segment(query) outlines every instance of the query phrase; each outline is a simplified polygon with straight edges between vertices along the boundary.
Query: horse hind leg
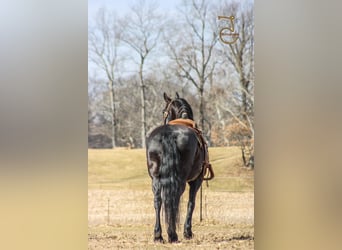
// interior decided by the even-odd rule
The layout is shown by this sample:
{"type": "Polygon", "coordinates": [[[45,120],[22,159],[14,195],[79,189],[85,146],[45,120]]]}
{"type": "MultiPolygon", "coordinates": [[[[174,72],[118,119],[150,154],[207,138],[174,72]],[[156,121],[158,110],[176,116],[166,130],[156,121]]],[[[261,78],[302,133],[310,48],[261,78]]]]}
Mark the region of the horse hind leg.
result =
{"type": "Polygon", "coordinates": [[[168,234],[168,239],[169,243],[178,242],[178,236],[176,232],[176,225],[169,225],[168,228],[167,232],[168,234]]]}
{"type": "Polygon", "coordinates": [[[155,214],[156,218],[154,230],[154,241],[156,242],[160,242],[164,243],[164,241],[162,235],[162,231],[160,221],[160,213],[162,201],[161,198],[161,188],[160,181],[159,181],[154,178],[153,177],[152,186],[152,190],[154,194],[154,202],[155,214]]]}
{"type": "Polygon", "coordinates": [[[187,209],[187,213],[184,226],[184,232],[183,234],[186,239],[190,239],[193,237],[192,228],[192,217],[195,206],[196,196],[197,192],[200,187],[202,183],[202,179],[201,178],[197,178],[197,179],[189,183],[190,187],[189,194],[189,199],[187,209]]]}

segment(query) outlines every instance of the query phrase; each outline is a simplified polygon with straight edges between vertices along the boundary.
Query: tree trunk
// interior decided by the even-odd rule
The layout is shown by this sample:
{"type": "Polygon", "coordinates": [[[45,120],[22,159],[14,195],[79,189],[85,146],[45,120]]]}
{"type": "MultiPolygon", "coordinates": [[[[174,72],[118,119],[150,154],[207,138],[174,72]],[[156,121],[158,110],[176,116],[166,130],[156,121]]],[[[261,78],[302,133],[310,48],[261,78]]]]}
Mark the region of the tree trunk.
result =
{"type": "Polygon", "coordinates": [[[146,121],[145,102],[145,86],[143,78],[143,69],[145,57],[141,57],[141,61],[139,73],[140,79],[140,87],[141,105],[141,121],[142,125],[141,128],[141,132],[142,148],[146,147],[145,146],[146,132],[146,121]]]}
{"type": "Polygon", "coordinates": [[[114,82],[112,79],[110,82],[110,97],[111,113],[111,117],[112,131],[111,136],[112,144],[112,148],[115,148],[116,146],[116,128],[115,105],[115,97],[114,86],[114,82]]]}
{"type": "Polygon", "coordinates": [[[248,120],[248,104],[246,91],[248,94],[248,83],[244,76],[241,76],[240,81],[241,86],[242,90],[242,118],[243,122],[247,125],[249,125],[248,120]]]}
{"type": "Polygon", "coordinates": [[[204,102],[203,91],[204,91],[202,87],[199,89],[200,99],[200,128],[203,132],[203,134],[205,134],[204,129],[204,102]]]}
{"type": "MultiPolygon", "coordinates": [[[[243,122],[246,124],[248,124],[247,111],[247,97],[245,92],[243,90],[242,95],[242,114],[243,122]]],[[[244,86],[243,87],[244,89],[244,86]]]]}

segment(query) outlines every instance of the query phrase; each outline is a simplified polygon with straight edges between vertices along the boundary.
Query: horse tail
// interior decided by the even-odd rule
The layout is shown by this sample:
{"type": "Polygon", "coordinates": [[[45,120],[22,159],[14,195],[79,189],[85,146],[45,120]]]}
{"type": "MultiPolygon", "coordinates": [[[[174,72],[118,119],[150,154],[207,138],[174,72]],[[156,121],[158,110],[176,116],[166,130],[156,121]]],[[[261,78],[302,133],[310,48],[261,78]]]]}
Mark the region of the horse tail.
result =
{"type": "Polygon", "coordinates": [[[162,202],[165,214],[165,222],[169,227],[174,228],[178,225],[179,221],[179,209],[180,197],[185,188],[185,184],[183,184],[178,172],[180,161],[180,157],[175,140],[168,132],[163,137],[162,141],[163,155],[161,160],[160,173],[161,194],[162,202]]]}

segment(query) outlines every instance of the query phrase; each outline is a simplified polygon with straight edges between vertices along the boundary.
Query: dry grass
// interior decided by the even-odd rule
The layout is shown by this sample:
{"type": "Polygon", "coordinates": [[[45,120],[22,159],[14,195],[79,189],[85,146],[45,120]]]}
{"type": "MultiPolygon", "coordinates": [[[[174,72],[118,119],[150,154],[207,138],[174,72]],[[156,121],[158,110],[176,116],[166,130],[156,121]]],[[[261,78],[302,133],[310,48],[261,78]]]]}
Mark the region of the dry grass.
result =
{"type": "MultiPolygon", "coordinates": [[[[88,201],[89,249],[111,249],[115,248],[134,249],[155,249],[168,248],[193,249],[197,248],[208,249],[254,249],[254,172],[242,167],[239,148],[231,148],[209,148],[210,160],[215,172],[216,178],[209,182],[209,187],[203,186],[203,221],[199,223],[199,193],[197,197],[197,205],[193,218],[193,230],[195,237],[189,241],[182,239],[182,225],[185,215],[188,190],[183,194],[181,205],[181,214],[179,232],[180,244],[154,244],[153,239],[153,228],[154,220],[153,195],[151,189],[151,181],[147,173],[145,151],[140,149],[132,150],[123,149],[107,150],[88,150],[88,201]]],[[[164,238],[167,238],[165,229],[163,226],[164,238]]]]}

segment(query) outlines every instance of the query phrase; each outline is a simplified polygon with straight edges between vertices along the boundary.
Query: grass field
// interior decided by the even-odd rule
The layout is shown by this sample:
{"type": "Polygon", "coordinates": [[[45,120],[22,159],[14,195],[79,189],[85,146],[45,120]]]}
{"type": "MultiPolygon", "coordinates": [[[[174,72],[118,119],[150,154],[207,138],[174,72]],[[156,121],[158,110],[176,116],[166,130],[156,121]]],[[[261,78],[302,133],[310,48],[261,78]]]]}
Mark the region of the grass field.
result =
{"type": "MultiPolygon", "coordinates": [[[[181,201],[180,218],[180,225],[178,231],[180,243],[174,244],[154,244],[153,239],[154,212],[153,203],[153,195],[151,189],[151,181],[147,173],[145,151],[141,149],[92,150],[88,149],[88,231],[89,249],[161,249],[165,248],[190,249],[200,248],[205,249],[253,249],[254,245],[254,171],[242,167],[240,149],[235,147],[227,148],[209,148],[210,160],[215,172],[215,178],[209,182],[209,187],[203,184],[203,221],[199,222],[199,192],[197,196],[197,202],[193,218],[193,228],[194,238],[188,241],[182,238],[182,226],[185,217],[188,189],[184,193],[181,201]]],[[[167,238],[166,231],[163,226],[163,237],[167,238]]]]}

